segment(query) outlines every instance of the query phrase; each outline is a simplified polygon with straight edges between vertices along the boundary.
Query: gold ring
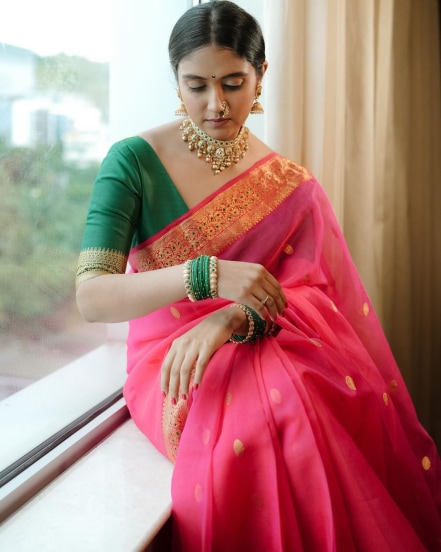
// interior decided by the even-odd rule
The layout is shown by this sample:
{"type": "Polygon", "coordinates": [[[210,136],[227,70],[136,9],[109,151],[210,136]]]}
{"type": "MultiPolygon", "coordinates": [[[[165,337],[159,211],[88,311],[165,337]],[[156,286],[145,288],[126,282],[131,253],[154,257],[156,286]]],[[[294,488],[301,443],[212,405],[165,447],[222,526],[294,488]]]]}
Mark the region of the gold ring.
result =
{"type": "Polygon", "coordinates": [[[267,295],[265,299],[262,301],[261,300],[263,306],[264,305],[265,305],[269,298],[269,295],[267,295]]]}
{"type": "Polygon", "coordinates": [[[221,104],[222,110],[221,114],[222,112],[221,118],[226,118],[230,111],[228,103],[226,101],[222,101],[221,104]]]}

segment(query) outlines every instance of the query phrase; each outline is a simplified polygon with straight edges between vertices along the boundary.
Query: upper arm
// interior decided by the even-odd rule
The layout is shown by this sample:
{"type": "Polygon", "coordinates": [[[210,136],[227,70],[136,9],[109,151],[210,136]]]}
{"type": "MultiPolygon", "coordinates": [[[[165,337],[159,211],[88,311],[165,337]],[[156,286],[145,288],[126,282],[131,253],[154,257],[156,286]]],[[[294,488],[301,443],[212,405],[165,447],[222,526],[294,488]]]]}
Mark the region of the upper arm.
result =
{"type": "Polygon", "coordinates": [[[139,217],[142,194],[142,184],[136,155],[122,142],[116,144],[110,149],[99,170],[93,189],[83,237],[80,256],[76,278],[76,287],[85,280],[106,273],[125,273],[130,248],[139,217]]]}

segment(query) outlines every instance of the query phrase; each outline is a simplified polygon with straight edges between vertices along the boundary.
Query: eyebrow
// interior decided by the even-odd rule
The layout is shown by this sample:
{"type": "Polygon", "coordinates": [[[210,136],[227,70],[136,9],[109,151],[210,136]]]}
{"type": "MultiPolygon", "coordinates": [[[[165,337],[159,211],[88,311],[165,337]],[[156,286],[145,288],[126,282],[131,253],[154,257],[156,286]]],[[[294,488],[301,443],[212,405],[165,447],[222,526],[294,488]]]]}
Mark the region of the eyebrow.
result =
{"type": "MultiPolygon", "coordinates": [[[[235,77],[244,77],[248,76],[248,72],[234,72],[220,77],[220,79],[223,79],[235,77]]],[[[200,76],[192,74],[185,74],[181,77],[185,79],[204,80],[211,80],[211,77],[207,78],[200,76]]]]}

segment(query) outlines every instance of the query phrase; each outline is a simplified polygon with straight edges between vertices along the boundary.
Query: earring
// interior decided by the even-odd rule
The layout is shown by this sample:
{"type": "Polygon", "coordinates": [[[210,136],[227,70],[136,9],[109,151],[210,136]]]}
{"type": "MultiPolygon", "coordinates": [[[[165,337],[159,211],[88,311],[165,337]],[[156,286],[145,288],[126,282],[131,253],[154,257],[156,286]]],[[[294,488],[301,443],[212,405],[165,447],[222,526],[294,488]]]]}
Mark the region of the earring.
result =
{"type": "Polygon", "coordinates": [[[174,113],[175,115],[180,117],[187,116],[188,114],[187,110],[184,103],[183,102],[180,90],[177,87],[177,95],[181,102],[177,109],[176,109],[174,113]]]}
{"type": "Polygon", "coordinates": [[[254,101],[250,111],[250,114],[263,114],[264,110],[261,104],[258,100],[261,95],[262,91],[262,86],[258,85],[256,89],[254,101]]]}

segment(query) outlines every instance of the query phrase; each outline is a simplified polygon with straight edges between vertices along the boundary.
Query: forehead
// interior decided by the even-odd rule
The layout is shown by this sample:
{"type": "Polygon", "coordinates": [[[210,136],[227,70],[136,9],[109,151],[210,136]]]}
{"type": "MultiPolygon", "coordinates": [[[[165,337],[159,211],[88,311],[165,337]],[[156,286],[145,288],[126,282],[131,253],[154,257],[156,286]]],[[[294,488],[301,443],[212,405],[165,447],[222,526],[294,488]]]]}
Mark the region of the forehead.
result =
{"type": "Polygon", "coordinates": [[[250,74],[255,71],[252,66],[246,59],[239,56],[233,51],[229,49],[212,46],[208,46],[197,50],[191,54],[184,57],[180,62],[178,68],[178,76],[195,75],[208,79],[212,74],[219,78],[228,74],[240,72],[250,74]]]}

